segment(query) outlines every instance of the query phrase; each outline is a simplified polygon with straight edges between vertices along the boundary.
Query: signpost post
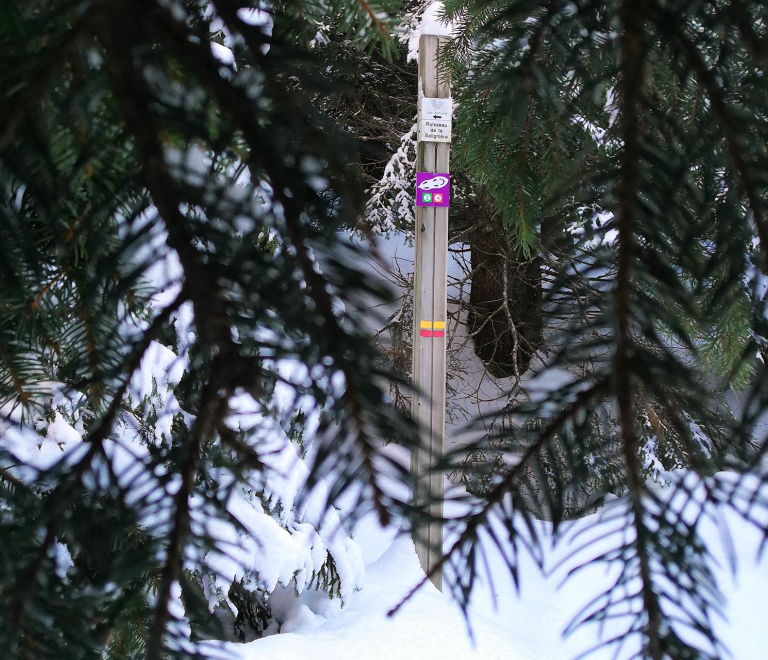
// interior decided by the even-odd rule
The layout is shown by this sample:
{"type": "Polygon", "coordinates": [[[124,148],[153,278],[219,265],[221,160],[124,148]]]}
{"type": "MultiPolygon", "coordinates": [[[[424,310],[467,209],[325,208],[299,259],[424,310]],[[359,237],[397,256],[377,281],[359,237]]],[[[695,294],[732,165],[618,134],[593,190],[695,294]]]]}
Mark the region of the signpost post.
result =
{"type": "MultiPolygon", "coordinates": [[[[431,470],[443,453],[445,419],[447,288],[448,209],[450,198],[449,152],[450,148],[452,104],[447,76],[438,70],[438,49],[447,42],[447,38],[433,35],[421,35],[419,45],[419,125],[417,149],[413,354],[412,370],[414,391],[412,403],[412,414],[427,442],[426,446],[413,454],[411,467],[415,484],[414,500],[418,503],[430,502],[429,514],[438,520],[442,516],[443,475],[431,470]]],[[[432,522],[423,528],[414,530],[414,539],[419,558],[425,571],[430,572],[441,559],[443,531],[441,522],[432,522]]],[[[433,583],[440,589],[442,584],[441,571],[432,576],[433,583]]]]}

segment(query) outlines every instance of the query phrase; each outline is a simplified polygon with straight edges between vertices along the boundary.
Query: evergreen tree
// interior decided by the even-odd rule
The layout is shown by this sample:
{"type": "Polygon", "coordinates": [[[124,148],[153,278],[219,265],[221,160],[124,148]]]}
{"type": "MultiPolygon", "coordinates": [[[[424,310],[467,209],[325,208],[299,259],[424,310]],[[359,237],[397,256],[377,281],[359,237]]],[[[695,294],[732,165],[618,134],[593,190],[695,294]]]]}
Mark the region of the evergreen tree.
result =
{"type": "Polygon", "coordinates": [[[388,471],[403,472],[378,453],[380,437],[416,438],[413,429],[385,400],[364,309],[390,299],[388,290],[359,273],[360,255],[337,231],[354,224],[361,210],[362,188],[352,164],[360,158],[355,144],[312,100],[328,94],[324,73],[333,63],[312,42],[323,21],[332,21],[354,47],[390,47],[384,4],[281,2],[266,9],[234,0],[198,2],[39,0],[0,7],[0,190],[0,269],[0,401],[4,419],[0,449],[0,585],[0,646],[4,658],[133,658],[188,657],[204,650],[201,639],[253,639],[270,621],[269,591],[282,584],[291,589],[316,588],[342,597],[357,585],[359,560],[329,506],[340,497],[373,505],[383,523],[406,507],[382,487],[388,471]],[[303,454],[312,471],[307,475],[290,448],[275,452],[286,432],[305,440],[303,454]],[[295,566],[269,559],[294,537],[302,560],[295,566]],[[280,488],[287,472],[297,483],[280,488]]]}
{"type": "MultiPolygon", "coordinates": [[[[499,430],[471,447],[478,469],[473,478],[487,504],[458,525],[458,538],[447,558],[459,577],[455,592],[464,599],[481,567],[477,531],[501,523],[493,536],[516,576],[517,554],[527,548],[540,558],[544,547],[532,517],[552,520],[559,539],[563,520],[593,509],[607,493],[614,495],[597,520],[603,529],[590,546],[597,561],[618,562],[622,570],[612,587],[587,605],[573,624],[612,622],[621,632],[605,641],[622,657],[663,659],[724,657],[709,618],[722,607],[709,552],[698,533],[704,522],[728,506],[757,525],[766,505],[766,443],[751,434],[764,403],[765,269],[767,258],[765,161],[766,111],[766,18],[763,4],[732,1],[496,2],[447,2],[447,14],[458,28],[451,59],[458,100],[459,155],[486,185],[520,249],[543,255],[550,279],[544,302],[547,368],[559,372],[558,385],[507,406],[499,430]],[[747,385],[744,407],[733,412],[721,395],[724,385],[747,385]],[[482,462],[512,452],[519,460],[482,462]],[[661,481],[672,492],[662,493],[651,481],[661,481]],[[552,249],[552,219],[558,249],[552,249]]],[[[466,458],[463,450],[445,465],[455,468],[466,458]]]]}

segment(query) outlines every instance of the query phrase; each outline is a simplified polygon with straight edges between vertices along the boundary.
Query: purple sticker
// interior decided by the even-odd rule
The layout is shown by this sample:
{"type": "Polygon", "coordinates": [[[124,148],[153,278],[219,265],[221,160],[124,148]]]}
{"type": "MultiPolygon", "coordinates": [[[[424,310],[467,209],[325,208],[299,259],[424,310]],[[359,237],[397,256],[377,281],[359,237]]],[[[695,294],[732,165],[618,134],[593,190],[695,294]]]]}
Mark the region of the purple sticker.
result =
{"type": "Polygon", "coordinates": [[[430,207],[448,207],[450,198],[450,175],[441,173],[429,173],[417,172],[416,177],[416,205],[430,207]]]}

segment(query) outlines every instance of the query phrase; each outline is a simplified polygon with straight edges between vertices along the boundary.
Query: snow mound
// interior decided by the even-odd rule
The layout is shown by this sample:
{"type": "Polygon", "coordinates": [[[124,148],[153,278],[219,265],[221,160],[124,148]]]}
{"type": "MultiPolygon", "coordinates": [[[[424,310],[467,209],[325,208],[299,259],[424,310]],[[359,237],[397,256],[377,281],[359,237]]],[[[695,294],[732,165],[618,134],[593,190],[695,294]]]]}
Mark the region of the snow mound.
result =
{"type": "MultiPolygon", "coordinates": [[[[566,545],[557,549],[543,574],[529,555],[521,555],[519,593],[512,584],[502,558],[490,542],[484,545],[493,582],[480,575],[469,609],[472,635],[455,603],[427,582],[392,618],[387,615],[424,576],[411,540],[391,527],[382,529],[370,514],[357,526],[354,538],[361,549],[366,565],[362,589],[351,594],[341,609],[328,609],[319,616],[311,606],[296,608],[279,633],[244,645],[226,644],[227,659],[242,660],[398,660],[409,657],[421,660],[571,660],[600,641],[597,627],[582,627],[566,638],[562,632],[582,606],[613,581],[616,568],[597,564],[563,583],[567,566],[552,570],[569,550],[566,545]]],[[[732,511],[725,511],[721,530],[714,524],[703,525],[702,535],[718,562],[718,581],[727,599],[726,619],[715,619],[716,629],[736,660],[757,660],[768,645],[768,628],[762,624],[767,610],[768,561],[758,561],[761,534],[732,511]],[[724,527],[730,531],[739,571],[735,576],[728,570],[727,550],[720,535],[724,527]]],[[[609,660],[615,649],[605,648],[589,653],[590,660],[609,660]]],[[[574,533],[591,527],[595,514],[573,522],[574,533]]],[[[587,533],[599,538],[603,530],[598,526],[587,533]]],[[[542,531],[550,524],[541,522],[542,531]]]]}
{"type": "Polygon", "coordinates": [[[442,1],[434,1],[425,10],[421,17],[417,27],[411,31],[408,37],[408,53],[407,60],[412,61],[417,60],[418,54],[419,39],[421,35],[451,36],[453,28],[449,22],[445,21],[440,18],[444,13],[444,6],[442,1]]]}
{"type": "Polygon", "coordinates": [[[403,596],[424,576],[412,542],[408,537],[399,536],[378,560],[368,567],[364,589],[354,595],[339,614],[318,629],[314,618],[307,617],[307,627],[313,628],[308,632],[301,625],[294,627],[294,632],[269,637],[241,647],[228,646],[238,660],[388,660],[410,658],[425,660],[530,660],[531,656],[514,648],[510,640],[500,633],[498,627],[481,617],[473,618],[476,647],[469,639],[464,619],[453,603],[430,584],[425,585],[395,616],[388,617],[387,612],[401,601],[403,596]]]}

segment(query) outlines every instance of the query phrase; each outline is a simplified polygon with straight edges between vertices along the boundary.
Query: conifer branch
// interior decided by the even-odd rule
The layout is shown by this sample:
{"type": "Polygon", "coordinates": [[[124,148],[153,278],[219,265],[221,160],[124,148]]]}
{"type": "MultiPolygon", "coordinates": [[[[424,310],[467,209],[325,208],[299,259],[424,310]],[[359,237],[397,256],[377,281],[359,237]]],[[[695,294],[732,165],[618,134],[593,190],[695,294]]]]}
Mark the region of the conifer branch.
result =
{"type": "MultiPolygon", "coordinates": [[[[162,20],[175,36],[174,45],[183,55],[196,63],[198,72],[237,124],[250,148],[247,162],[254,180],[259,180],[264,172],[268,178],[283,209],[287,236],[296,251],[296,258],[309,294],[314,302],[320,319],[320,333],[329,339],[329,347],[337,346],[332,338],[344,336],[333,308],[332,296],[326,289],[326,282],[322,275],[316,271],[314,262],[309,252],[300,219],[302,211],[293,197],[289,197],[286,193],[292,186],[280,167],[281,159],[261,141],[255,108],[242,89],[231,86],[218,75],[219,64],[208,50],[188,41],[173,23],[174,19],[166,14],[162,20]]],[[[359,393],[354,384],[357,379],[355,371],[341,353],[343,348],[338,346],[341,351],[335,364],[344,375],[347,387],[346,397],[348,410],[354,426],[357,446],[361,449],[376,512],[382,525],[386,525],[390,519],[385,496],[374,465],[375,447],[366,430],[359,393]]]]}
{"type": "MultiPolygon", "coordinates": [[[[547,31],[550,27],[554,18],[561,9],[561,0],[551,0],[548,4],[546,12],[539,22],[535,30],[529,39],[529,49],[525,56],[522,66],[525,72],[525,76],[531,86],[536,63],[536,59],[541,49],[544,42],[544,37],[547,31]]],[[[533,91],[532,87],[529,92],[533,91]]]]}
{"type": "Polygon", "coordinates": [[[617,403],[620,429],[629,485],[629,496],[636,536],[635,546],[639,562],[643,604],[648,620],[645,632],[647,639],[647,652],[653,660],[663,660],[663,649],[660,630],[662,622],[662,613],[658,597],[654,590],[649,549],[651,543],[650,532],[645,523],[645,511],[642,501],[644,489],[633,406],[632,358],[634,351],[634,341],[631,327],[632,319],[633,273],[637,248],[635,238],[640,180],[641,140],[643,129],[640,119],[644,85],[646,46],[644,34],[646,21],[644,1],[640,0],[623,0],[619,8],[622,33],[620,37],[621,55],[620,67],[622,88],[620,104],[620,127],[623,146],[621,157],[618,199],[618,255],[617,280],[614,294],[616,347],[613,362],[613,381],[617,403]]]}
{"type": "Polygon", "coordinates": [[[565,426],[596,399],[609,392],[610,380],[601,380],[578,394],[574,402],[558,414],[541,432],[538,438],[524,453],[520,459],[484,499],[484,504],[479,511],[473,512],[462,532],[450,548],[416,586],[393,608],[387,614],[393,616],[427,581],[440,572],[462,546],[476,539],[479,530],[485,525],[493,509],[500,504],[509,493],[513,492],[519,479],[528,467],[565,426]]]}
{"type": "Polygon", "coordinates": [[[766,49],[766,42],[758,36],[754,29],[754,19],[750,14],[749,8],[744,4],[743,0],[730,0],[736,19],[737,24],[750,54],[755,60],[760,61],[765,57],[766,49]]]}
{"type": "Polygon", "coordinates": [[[222,423],[218,428],[218,433],[222,446],[227,447],[236,454],[238,459],[242,464],[250,469],[257,471],[263,470],[265,465],[260,455],[255,449],[238,438],[237,433],[222,423]]]}
{"type": "Polygon", "coordinates": [[[159,660],[163,653],[171,590],[182,571],[184,550],[190,530],[190,516],[189,499],[194,485],[204,437],[216,429],[227,414],[229,397],[238,385],[245,385],[244,378],[255,382],[259,370],[245,373],[237,346],[233,343],[225,304],[218,278],[202,260],[202,255],[195,249],[180,210],[176,183],[165,168],[163,152],[157,138],[158,132],[148,109],[150,105],[144,82],[133,66],[131,45],[121,25],[109,23],[102,26],[99,37],[106,51],[112,84],[128,129],[134,138],[144,170],[147,187],[168,229],[169,245],[177,250],[185,275],[185,288],[194,306],[196,322],[202,336],[214,351],[210,377],[202,393],[201,406],[186,443],[187,455],[180,469],[181,485],[174,498],[173,526],[168,541],[167,559],[161,572],[151,634],[147,644],[147,660],[159,660]]]}
{"type": "MultiPolygon", "coordinates": [[[[296,208],[295,200],[284,194],[285,188],[281,184],[285,183],[278,178],[276,188],[277,196],[285,210],[285,222],[289,239],[296,250],[298,261],[310,295],[316,304],[321,320],[321,333],[330,339],[331,347],[335,344],[333,337],[342,337],[343,333],[333,309],[332,295],[326,290],[326,282],[316,270],[305,241],[300,221],[300,209],[296,208]]],[[[336,367],[343,373],[346,383],[346,406],[354,427],[356,444],[362,450],[363,464],[368,476],[368,483],[372,490],[372,501],[381,525],[388,526],[391,517],[386,505],[386,498],[378,479],[378,473],[374,464],[376,448],[366,429],[360,393],[354,385],[359,376],[354,367],[343,355],[343,349],[339,351],[336,367]]]]}
{"type": "MultiPolygon", "coordinates": [[[[246,45],[254,63],[274,75],[266,75],[265,84],[276,104],[284,111],[308,118],[306,106],[301,105],[301,93],[291,93],[271,68],[271,64],[261,50],[266,43],[263,33],[258,29],[243,22],[238,15],[239,6],[235,0],[210,0],[228,29],[234,34],[240,34],[246,45]]],[[[254,108],[250,100],[241,93],[230,94],[227,88],[233,89],[223,81],[218,73],[218,68],[213,68],[214,78],[209,67],[204,67],[202,72],[207,81],[222,99],[228,99],[225,107],[230,111],[247,138],[244,123],[250,124],[257,130],[250,130],[251,136],[258,135],[258,129],[254,117],[254,108]]],[[[352,212],[356,217],[360,217],[364,210],[348,185],[348,174],[345,164],[336,163],[330,158],[325,166],[334,173],[334,186],[342,200],[349,205],[352,212]]],[[[311,137],[317,153],[333,154],[336,146],[331,143],[327,135],[307,122],[304,128],[311,137]]],[[[272,165],[265,169],[271,176],[275,174],[274,168],[279,164],[280,154],[265,154],[266,158],[262,158],[260,162],[266,161],[272,165]]],[[[249,141],[251,146],[258,145],[260,151],[265,147],[264,140],[249,141]]],[[[255,155],[252,149],[248,156],[249,164],[255,155]]],[[[166,21],[175,21],[172,17],[166,15],[166,21]]],[[[210,51],[205,56],[211,61],[210,51]]]]}
{"type": "Polygon", "coordinates": [[[390,39],[388,28],[386,22],[382,21],[378,16],[371,5],[365,0],[356,0],[367,16],[370,21],[372,26],[374,26],[379,33],[383,43],[386,46],[390,39]]]}
{"type": "MultiPolygon", "coordinates": [[[[269,462],[250,435],[227,428],[228,400],[239,385],[249,390],[263,375],[259,361],[240,354],[265,348],[275,361],[288,354],[309,367],[310,386],[286,379],[296,394],[294,413],[315,394],[320,434],[307,486],[330,477],[326,506],[356,484],[385,522],[394,504],[410,510],[383,487],[378,442],[398,430],[382,412],[372,350],[351,311],[370,290],[334,258],[336,220],[352,223],[359,198],[347,165],[356,154],[337,144],[325,84],[336,80],[332,50],[306,49],[306,28],[328,11],[346,27],[369,26],[380,0],[269,7],[276,30],[245,23],[240,0],[185,2],[183,21],[162,0],[87,0],[92,12],[78,53],[60,59],[20,120],[12,105],[34,90],[37,65],[49,66],[50,46],[19,69],[3,102],[17,122],[0,121],[5,199],[0,210],[14,227],[1,226],[5,332],[0,344],[5,392],[31,398],[48,370],[61,375],[77,421],[89,428],[83,447],[50,470],[39,470],[42,499],[14,482],[19,465],[0,467],[0,484],[9,520],[20,532],[6,544],[23,559],[5,569],[6,635],[13,656],[54,656],[64,628],[101,656],[118,649],[157,660],[175,650],[174,591],[199,544],[227,545],[221,538],[197,536],[195,496],[199,487],[248,488],[250,472],[269,462]],[[129,385],[153,336],[171,330],[167,308],[126,346],[122,324],[143,318],[154,283],[141,282],[144,264],[133,264],[163,229],[184,270],[181,301],[192,302],[196,337],[189,346],[190,365],[178,387],[159,378],[135,415],[142,438],[160,437],[159,418],[171,423],[172,453],[152,447],[124,472],[110,442],[129,399],[129,385]],[[124,559],[119,548],[103,557],[113,583],[60,580],[57,540],[67,546],[78,571],[86,563],[103,504],[112,503],[110,541],[140,536],[151,552],[124,559]],[[209,170],[181,179],[169,158],[165,140],[191,138],[214,157],[209,170]],[[211,52],[211,7],[234,39],[237,64],[221,63],[211,52]],[[251,212],[248,198],[227,194],[247,164],[252,194],[262,186],[267,204],[251,212]],[[138,230],[123,212],[140,196],[159,211],[138,230]],[[321,162],[329,185],[319,193],[300,165],[304,158],[321,162]],[[155,485],[159,465],[179,489],[132,496],[143,483],[155,485]],[[175,392],[188,424],[159,406],[175,392]],[[131,650],[126,619],[145,639],[131,650]],[[158,527],[140,516],[168,508],[158,527]],[[270,230],[269,248],[246,241],[270,230]],[[106,387],[117,390],[112,399],[95,397],[106,387]],[[221,457],[223,473],[206,468],[221,457]]],[[[727,505],[755,523],[766,503],[752,488],[708,475],[717,468],[754,469],[746,423],[709,456],[694,424],[719,431],[722,412],[708,405],[696,338],[726,317],[715,296],[728,296],[752,274],[747,249],[755,228],[768,264],[768,207],[759,170],[766,149],[746,136],[741,111],[755,132],[764,130],[765,89],[757,67],[764,27],[749,24],[763,12],[743,0],[691,5],[684,16],[667,0],[582,3],[572,13],[563,0],[492,4],[472,0],[455,5],[470,36],[481,39],[461,101],[468,165],[496,183],[500,212],[510,215],[523,202],[529,220],[551,195],[562,220],[542,284],[550,367],[584,374],[561,391],[512,405],[517,389],[499,414],[509,425],[473,447],[499,450],[498,480],[480,478],[484,500],[458,520],[428,519],[453,525],[459,539],[439,565],[458,568],[453,589],[466,606],[487,539],[496,544],[516,581],[522,546],[538,560],[545,549],[532,517],[551,518],[557,541],[565,515],[585,513],[598,494],[630,490],[623,505],[588,522],[584,548],[600,548],[590,559],[621,567],[619,579],[577,616],[576,624],[633,619],[609,644],[641,635],[643,658],[717,656],[720,648],[708,619],[720,599],[698,520],[727,505]],[[645,487],[647,454],[666,467],[670,459],[699,473],[678,483],[670,500],[645,487]],[[652,397],[651,430],[636,421],[643,395],[652,397]],[[605,89],[619,102],[618,122],[605,111],[605,89]],[[713,125],[699,133],[703,97],[713,125]],[[745,79],[756,93],[742,105],[739,84],[745,79]],[[614,212],[605,225],[594,218],[602,210],[614,212]],[[722,29],[729,40],[722,50],[714,40],[722,29]],[[701,323],[701,305],[715,317],[701,323]],[[521,97],[519,86],[541,82],[521,97]],[[623,524],[613,538],[610,522],[623,524]],[[713,653],[695,648],[711,642],[713,653]]],[[[1,28],[13,62],[22,62],[25,28],[36,45],[41,30],[60,46],[82,17],[60,11],[48,19],[20,11],[19,27],[1,28]]],[[[516,353],[531,348],[509,297],[515,274],[504,269],[498,280],[508,292],[488,308],[496,319],[503,314],[512,333],[514,376],[526,370],[516,353]]],[[[312,583],[338,579],[331,555],[312,583]]],[[[757,386],[747,414],[756,417],[765,401],[757,386]]],[[[195,615],[185,602],[185,616],[195,637],[195,615]]],[[[491,320],[490,316],[466,336],[469,343],[491,320]]],[[[232,512],[207,499],[222,519],[232,512]]],[[[118,437],[116,451],[134,453],[118,437]]]]}
{"type": "Polygon", "coordinates": [[[99,10],[98,6],[89,10],[73,27],[68,30],[59,44],[55,46],[45,60],[31,77],[27,85],[12,102],[5,116],[5,121],[0,124],[0,152],[4,151],[14,140],[18,129],[31,112],[34,106],[48,90],[50,85],[81,47],[92,31],[94,19],[99,10]]]}
{"type": "MultiPolygon", "coordinates": [[[[193,246],[193,238],[186,227],[187,223],[179,208],[178,186],[165,165],[163,149],[158,139],[159,132],[149,110],[151,103],[145,84],[133,65],[132,43],[128,37],[125,24],[114,25],[105,20],[98,35],[107,54],[107,67],[111,74],[111,83],[129,132],[133,138],[144,173],[147,188],[168,230],[168,245],[177,252],[184,271],[185,287],[194,306],[195,318],[202,337],[215,350],[228,351],[234,358],[239,353],[232,341],[225,301],[220,287],[218,274],[203,259],[203,255],[193,246]]],[[[136,9],[126,6],[126,15],[133,15],[137,20],[132,29],[138,29],[139,25],[136,9]]]]}
{"type": "Polygon", "coordinates": [[[0,479],[18,488],[25,487],[24,482],[19,479],[12,474],[4,467],[0,467],[0,479]]]}
{"type": "Polygon", "coordinates": [[[142,359],[150,345],[168,321],[172,313],[177,310],[185,299],[182,291],[173,303],[166,307],[153,321],[126,361],[124,370],[125,374],[123,382],[116,391],[109,406],[95,427],[82,441],[90,446],[85,454],[74,467],[69,482],[51,498],[54,504],[48,515],[48,521],[45,526],[46,533],[33,561],[27,570],[24,582],[28,585],[20,600],[16,602],[11,623],[12,630],[18,629],[38,583],[37,576],[50,549],[57,537],[61,515],[68,507],[77,493],[83,488],[83,477],[97,455],[104,455],[104,443],[108,438],[113,429],[129,387],[134,372],[139,368],[142,359]]]}
{"type": "Polygon", "coordinates": [[[262,49],[266,42],[263,38],[263,34],[260,29],[243,22],[238,15],[239,5],[231,0],[212,0],[212,4],[220,18],[221,18],[230,30],[234,30],[242,36],[255,63],[259,63],[263,62],[264,56],[262,49]]]}
{"type": "Polygon", "coordinates": [[[214,360],[212,367],[212,374],[201,395],[202,406],[192,426],[186,445],[187,455],[179,470],[181,482],[178,490],[173,499],[174,509],[172,520],[173,525],[168,540],[166,560],[160,574],[152,626],[146,649],[146,660],[159,660],[163,657],[164,643],[167,622],[170,615],[169,608],[172,586],[179,579],[183,566],[183,556],[190,530],[190,498],[195,484],[203,440],[219,426],[228,413],[228,401],[231,385],[231,380],[228,374],[230,366],[224,354],[219,354],[214,360]]]}
{"type": "Polygon", "coordinates": [[[660,5],[656,0],[649,0],[649,6],[653,9],[650,13],[661,34],[672,34],[673,39],[678,42],[692,70],[709,97],[712,109],[718,116],[731,158],[742,183],[758,234],[763,255],[762,270],[768,270],[768,227],[756,181],[741,142],[737,122],[728,105],[722,87],[718,82],[695,44],[679,26],[680,18],[660,5]]]}

